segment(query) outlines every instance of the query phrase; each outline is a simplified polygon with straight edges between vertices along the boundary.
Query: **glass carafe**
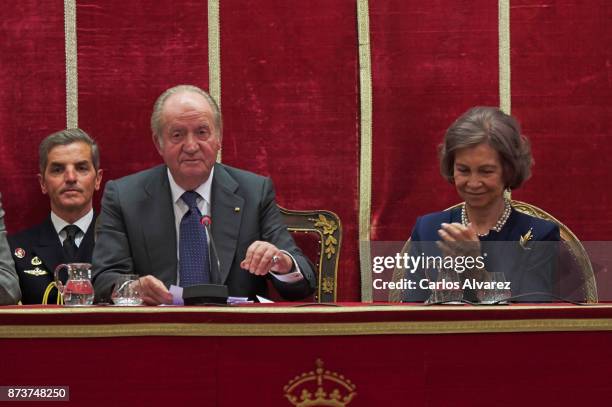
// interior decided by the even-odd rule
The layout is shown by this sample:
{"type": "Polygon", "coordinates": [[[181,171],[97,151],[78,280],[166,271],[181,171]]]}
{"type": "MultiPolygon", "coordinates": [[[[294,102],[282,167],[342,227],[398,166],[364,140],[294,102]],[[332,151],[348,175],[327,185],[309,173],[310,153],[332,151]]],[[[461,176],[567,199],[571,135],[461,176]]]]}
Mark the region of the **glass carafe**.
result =
{"type": "Polygon", "coordinates": [[[94,294],[94,289],[91,280],[91,264],[87,263],[70,263],[66,264],[61,264],[56,267],[54,274],[54,279],[59,291],[62,296],[64,305],[69,306],[84,306],[93,304],[94,294]],[[59,278],[59,271],[65,268],[69,277],[64,285],[59,278]]]}

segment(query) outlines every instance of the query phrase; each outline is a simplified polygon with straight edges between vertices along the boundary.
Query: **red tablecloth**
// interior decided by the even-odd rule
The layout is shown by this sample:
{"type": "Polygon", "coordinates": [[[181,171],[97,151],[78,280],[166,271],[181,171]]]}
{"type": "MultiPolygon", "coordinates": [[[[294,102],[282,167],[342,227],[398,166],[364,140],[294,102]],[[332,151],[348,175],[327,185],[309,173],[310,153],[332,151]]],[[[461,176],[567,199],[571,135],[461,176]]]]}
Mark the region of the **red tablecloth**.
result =
{"type": "Polygon", "coordinates": [[[96,307],[76,308],[20,306],[0,308],[0,353],[3,366],[0,375],[0,386],[19,385],[69,386],[72,405],[205,405],[228,406],[247,405],[290,406],[303,396],[315,399],[320,386],[320,398],[331,398],[337,388],[337,397],[351,406],[381,405],[446,406],[583,405],[594,402],[600,405],[612,399],[612,306],[521,305],[487,307],[386,305],[292,306],[275,304],[271,306],[215,307],[96,307]]]}

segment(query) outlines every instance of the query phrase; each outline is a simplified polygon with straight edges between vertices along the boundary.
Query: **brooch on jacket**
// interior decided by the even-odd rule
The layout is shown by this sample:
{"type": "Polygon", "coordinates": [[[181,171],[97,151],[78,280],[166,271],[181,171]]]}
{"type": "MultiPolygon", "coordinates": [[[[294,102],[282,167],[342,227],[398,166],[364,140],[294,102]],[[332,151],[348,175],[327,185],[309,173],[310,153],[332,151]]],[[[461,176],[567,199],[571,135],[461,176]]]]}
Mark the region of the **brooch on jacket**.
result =
{"type": "Polygon", "coordinates": [[[531,229],[530,227],[529,231],[520,237],[519,243],[521,247],[525,250],[529,250],[532,248],[527,247],[527,243],[531,240],[533,239],[532,227],[531,229]]]}

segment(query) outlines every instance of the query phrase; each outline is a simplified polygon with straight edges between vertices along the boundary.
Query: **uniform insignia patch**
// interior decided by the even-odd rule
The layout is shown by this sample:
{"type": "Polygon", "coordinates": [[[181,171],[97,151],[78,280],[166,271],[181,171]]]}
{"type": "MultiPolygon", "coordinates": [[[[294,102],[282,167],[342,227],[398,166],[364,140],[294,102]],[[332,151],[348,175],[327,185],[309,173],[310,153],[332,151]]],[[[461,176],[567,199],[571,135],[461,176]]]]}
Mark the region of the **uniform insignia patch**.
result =
{"type": "Polygon", "coordinates": [[[37,266],[42,264],[42,263],[41,259],[37,256],[36,256],[32,258],[31,263],[32,265],[37,266]]]}
{"type": "Polygon", "coordinates": [[[30,270],[24,270],[24,273],[35,276],[41,276],[46,275],[48,274],[47,270],[42,269],[38,267],[34,268],[36,269],[30,270]]]}
{"type": "Polygon", "coordinates": [[[14,254],[17,258],[21,259],[25,257],[25,251],[24,249],[19,247],[15,249],[14,254]]]}

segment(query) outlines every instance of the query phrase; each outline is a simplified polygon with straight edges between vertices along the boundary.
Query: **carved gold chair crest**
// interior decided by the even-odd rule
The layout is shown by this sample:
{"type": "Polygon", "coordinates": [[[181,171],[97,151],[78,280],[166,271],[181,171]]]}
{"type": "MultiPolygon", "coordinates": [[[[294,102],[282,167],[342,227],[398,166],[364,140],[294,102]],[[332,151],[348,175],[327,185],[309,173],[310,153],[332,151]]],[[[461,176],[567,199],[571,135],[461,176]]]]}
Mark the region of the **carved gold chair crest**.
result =
{"type": "Polygon", "coordinates": [[[314,299],[317,302],[336,302],[338,260],[342,241],[342,227],[340,219],[335,213],[325,210],[301,211],[287,209],[279,207],[283,220],[296,243],[304,253],[315,265],[315,271],[317,275],[317,288],[314,299]]]}

